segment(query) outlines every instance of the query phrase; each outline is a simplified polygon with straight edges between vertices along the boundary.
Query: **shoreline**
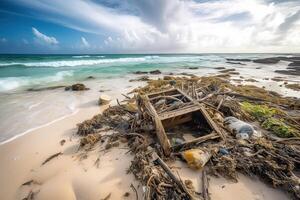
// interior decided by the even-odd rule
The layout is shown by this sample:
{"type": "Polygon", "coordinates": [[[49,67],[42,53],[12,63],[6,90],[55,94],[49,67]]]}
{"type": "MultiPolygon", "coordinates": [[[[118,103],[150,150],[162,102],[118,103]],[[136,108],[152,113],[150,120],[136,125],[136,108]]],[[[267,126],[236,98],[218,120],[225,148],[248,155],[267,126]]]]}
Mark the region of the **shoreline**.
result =
{"type": "Polygon", "coordinates": [[[19,134],[17,134],[11,138],[8,139],[2,142],[0,142],[0,146],[11,142],[19,138],[20,137],[27,135],[25,134],[30,134],[32,132],[44,127],[46,127],[52,124],[64,119],[72,116],[78,113],[80,111],[78,110],[77,110],[72,113],[68,115],[63,116],[59,118],[53,120],[48,123],[32,128],[27,130],[26,131],[19,134]]]}

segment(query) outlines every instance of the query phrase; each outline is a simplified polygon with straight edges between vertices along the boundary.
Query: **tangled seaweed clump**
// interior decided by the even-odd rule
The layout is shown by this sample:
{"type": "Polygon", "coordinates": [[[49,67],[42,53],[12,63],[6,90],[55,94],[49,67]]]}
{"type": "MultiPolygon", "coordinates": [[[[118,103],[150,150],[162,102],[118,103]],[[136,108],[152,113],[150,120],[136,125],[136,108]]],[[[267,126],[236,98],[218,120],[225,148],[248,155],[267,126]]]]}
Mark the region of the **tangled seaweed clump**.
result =
{"type": "Polygon", "coordinates": [[[290,126],[286,124],[285,124],[284,120],[280,119],[277,119],[272,117],[267,119],[262,123],[262,127],[276,134],[277,136],[282,137],[290,137],[297,136],[296,134],[296,130],[290,126]]]}
{"type": "Polygon", "coordinates": [[[280,137],[289,137],[298,136],[297,131],[296,129],[289,125],[287,123],[283,117],[283,111],[282,111],[278,109],[272,108],[266,105],[250,104],[252,103],[246,102],[242,102],[241,105],[242,109],[247,112],[257,120],[261,123],[262,127],[267,130],[270,131],[280,137]]]}

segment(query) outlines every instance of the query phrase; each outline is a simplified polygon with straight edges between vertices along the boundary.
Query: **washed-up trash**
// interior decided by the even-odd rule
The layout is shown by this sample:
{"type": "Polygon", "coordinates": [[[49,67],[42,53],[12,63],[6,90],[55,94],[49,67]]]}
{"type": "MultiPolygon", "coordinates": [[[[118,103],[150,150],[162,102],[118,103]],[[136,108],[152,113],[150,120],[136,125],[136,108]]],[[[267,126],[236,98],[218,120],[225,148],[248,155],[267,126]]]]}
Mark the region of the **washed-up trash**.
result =
{"type": "Polygon", "coordinates": [[[137,112],[137,110],[138,110],[135,102],[133,103],[128,103],[124,105],[124,109],[130,112],[137,112]]]}
{"type": "Polygon", "coordinates": [[[204,150],[198,149],[189,149],[191,150],[184,151],[182,154],[183,158],[187,161],[188,165],[192,168],[199,169],[203,168],[206,163],[207,163],[211,156],[211,153],[204,150]]]}
{"type": "Polygon", "coordinates": [[[222,155],[228,155],[229,153],[229,151],[228,150],[224,148],[220,148],[219,151],[222,155]]]}
{"type": "Polygon", "coordinates": [[[107,95],[103,94],[101,95],[100,95],[98,103],[99,105],[103,105],[107,104],[111,101],[111,97],[107,95]]]}
{"type": "Polygon", "coordinates": [[[249,124],[234,117],[226,117],[224,120],[224,122],[235,135],[236,133],[236,137],[244,138],[246,139],[252,136],[255,130],[254,130],[253,126],[249,124]],[[244,135],[247,134],[248,136],[244,135]]]}
{"type": "Polygon", "coordinates": [[[183,139],[179,138],[172,138],[172,144],[176,145],[183,144],[185,141],[183,139]]]}
{"type": "Polygon", "coordinates": [[[237,139],[241,139],[246,140],[244,139],[249,139],[249,135],[246,133],[237,133],[236,136],[237,139]]]}

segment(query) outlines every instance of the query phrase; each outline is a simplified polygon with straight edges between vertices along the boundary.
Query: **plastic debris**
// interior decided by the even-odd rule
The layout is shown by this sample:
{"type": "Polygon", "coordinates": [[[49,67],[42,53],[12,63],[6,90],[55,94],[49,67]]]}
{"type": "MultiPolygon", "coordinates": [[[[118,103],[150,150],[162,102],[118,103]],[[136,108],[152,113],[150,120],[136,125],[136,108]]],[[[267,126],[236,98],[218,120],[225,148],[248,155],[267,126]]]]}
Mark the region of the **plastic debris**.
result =
{"type": "Polygon", "coordinates": [[[208,152],[204,150],[198,149],[189,149],[191,150],[184,151],[182,154],[183,158],[187,161],[188,165],[192,168],[199,169],[203,168],[206,163],[207,163],[211,156],[212,155],[208,152]]]}

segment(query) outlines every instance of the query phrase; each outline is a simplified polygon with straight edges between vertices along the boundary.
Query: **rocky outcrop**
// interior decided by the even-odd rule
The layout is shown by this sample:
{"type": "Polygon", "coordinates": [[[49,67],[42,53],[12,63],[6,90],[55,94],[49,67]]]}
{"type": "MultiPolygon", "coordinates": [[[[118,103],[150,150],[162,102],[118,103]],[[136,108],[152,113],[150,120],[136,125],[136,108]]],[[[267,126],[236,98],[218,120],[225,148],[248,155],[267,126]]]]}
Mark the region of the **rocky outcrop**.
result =
{"type": "Polygon", "coordinates": [[[159,70],[154,70],[149,72],[151,74],[159,74],[163,73],[159,70]]]}
{"type": "Polygon", "coordinates": [[[236,59],[226,58],[227,61],[231,61],[244,62],[251,62],[251,59],[236,59]]]}
{"type": "Polygon", "coordinates": [[[89,88],[87,88],[84,84],[80,83],[75,83],[77,84],[74,84],[70,86],[65,87],[66,92],[67,91],[71,90],[72,91],[80,91],[89,90],[89,88]]]}
{"type": "Polygon", "coordinates": [[[240,62],[236,62],[228,61],[226,63],[230,64],[241,65],[247,65],[245,64],[240,62]]]}
{"type": "Polygon", "coordinates": [[[300,67],[300,61],[295,61],[291,63],[287,66],[293,66],[291,67],[296,66],[300,67]]]}
{"type": "Polygon", "coordinates": [[[280,59],[276,57],[273,57],[269,58],[257,59],[253,60],[254,63],[267,64],[275,64],[279,62],[280,60],[280,59]]]}

